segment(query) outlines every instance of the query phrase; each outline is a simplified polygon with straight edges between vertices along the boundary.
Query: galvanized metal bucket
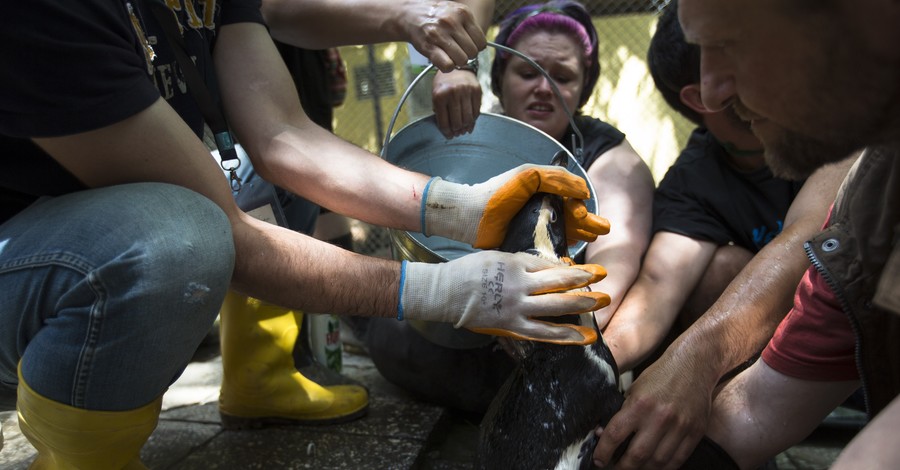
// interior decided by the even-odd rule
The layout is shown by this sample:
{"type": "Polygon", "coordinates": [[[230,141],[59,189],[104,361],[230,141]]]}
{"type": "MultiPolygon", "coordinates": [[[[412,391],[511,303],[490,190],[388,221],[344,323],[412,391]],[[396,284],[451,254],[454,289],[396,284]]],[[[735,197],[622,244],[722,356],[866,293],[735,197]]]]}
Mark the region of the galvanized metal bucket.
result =
{"type": "MultiPolygon", "coordinates": [[[[558,151],[569,153],[569,170],[587,181],[592,195],[585,205],[591,213],[596,213],[595,192],[584,170],[565,148],[556,140],[533,126],[505,116],[481,112],[471,133],[447,140],[439,130],[433,115],[422,118],[406,126],[391,138],[391,132],[400,109],[412,89],[432,67],[428,67],[410,85],[398,104],[388,129],[381,156],[395,165],[432,176],[439,176],[448,181],[470,184],[478,183],[525,163],[547,164],[558,151]]],[[[467,244],[436,236],[427,237],[421,233],[398,230],[390,230],[393,259],[436,263],[448,261],[479,250],[467,244]]],[[[424,337],[439,345],[459,349],[477,348],[490,342],[493,337],[455,328],[451,324],[414,320],[408,320],[424,337]]],[[[569,248],[573,258],[585,250],[586,242],[579,242],[569,248]]],[[[521,55],[517,51],[490,43],[494,46],[521,55]]],[[[578,140],[575,146],[577,153],[583,148],[578,140]]],[[[542,72],[546,74],[537,64],[523,56],[542,72]]],[[[576,128],[577,138],[581,137],[576,128]]]]}

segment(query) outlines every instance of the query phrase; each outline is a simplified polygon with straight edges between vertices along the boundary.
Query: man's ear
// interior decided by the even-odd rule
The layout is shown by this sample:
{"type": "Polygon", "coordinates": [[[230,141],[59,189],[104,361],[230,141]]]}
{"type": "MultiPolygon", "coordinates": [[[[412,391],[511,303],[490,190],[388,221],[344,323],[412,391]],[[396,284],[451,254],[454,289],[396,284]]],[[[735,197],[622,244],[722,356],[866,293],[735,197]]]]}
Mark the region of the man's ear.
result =
{"type": "Polygon", "coordinates": [[[702,115],[710,114],[710,111],[703,105],[701,97],[701,88],[699,84],[691,84],[683,87],[679,95],[681,102],[694,111],[702,115]]]}

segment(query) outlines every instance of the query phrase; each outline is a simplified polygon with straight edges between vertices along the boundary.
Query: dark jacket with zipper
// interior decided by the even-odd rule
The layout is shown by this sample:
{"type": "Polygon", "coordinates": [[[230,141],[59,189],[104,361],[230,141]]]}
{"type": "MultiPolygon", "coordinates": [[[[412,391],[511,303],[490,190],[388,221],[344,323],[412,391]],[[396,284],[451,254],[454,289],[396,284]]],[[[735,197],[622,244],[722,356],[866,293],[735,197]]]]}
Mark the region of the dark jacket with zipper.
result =
{"type": "Polygon", "coordinates": [[[848,318],[856,336],[856,361],[865,394],[868,414],[873,417],[890,403],[900,392],[900,249],[897,245],[900,234],[900,147],[880,147],[868,149],[853,167],[838,194],[828,227],[805,246],[810,259],[832,289],[848,318]]]}

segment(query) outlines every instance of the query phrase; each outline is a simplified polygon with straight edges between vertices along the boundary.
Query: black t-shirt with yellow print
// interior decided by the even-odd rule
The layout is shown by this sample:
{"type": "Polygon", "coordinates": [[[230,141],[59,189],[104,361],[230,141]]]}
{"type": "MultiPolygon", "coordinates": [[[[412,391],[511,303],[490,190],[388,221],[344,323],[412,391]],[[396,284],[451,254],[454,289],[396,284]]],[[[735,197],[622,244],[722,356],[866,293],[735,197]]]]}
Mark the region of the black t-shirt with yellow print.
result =
{"type": "MultiPolygon", "coordinates": [[[[163,97],[199,136],[203,131],[203,117],[186,87],[174,55],[148,6],[150,0],[82,0],[67,2],[52,0],[30,0],[10,3],[0,18],[0,41],[7,45],[0,50],[0,131],[0,160],[4,169],[0,172],[0,221],[19,210],[21,205],[44,195],[59,195],[85,188],[82,184],[28,139],[35,137],[63,136],[98,129],[135,115],[163,97]]],[[[211,55],[217,29],[226,24],[244,22],[263,23],[259,0],[166,0],[182,29],[187,47],[211,89],[216,90],[211,55]]]]}

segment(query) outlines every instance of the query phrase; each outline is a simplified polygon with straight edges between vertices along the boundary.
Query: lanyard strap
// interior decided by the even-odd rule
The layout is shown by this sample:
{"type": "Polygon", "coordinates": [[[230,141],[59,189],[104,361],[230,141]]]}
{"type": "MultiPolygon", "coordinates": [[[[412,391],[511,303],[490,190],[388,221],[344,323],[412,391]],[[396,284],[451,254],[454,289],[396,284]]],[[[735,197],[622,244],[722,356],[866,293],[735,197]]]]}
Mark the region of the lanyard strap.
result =
{"type": "Polygon", "coordinates": [[[173,11],[168,8],[161,0],[150,0],[148,3],[152,12],[156,18],[169,42],[181,69],[189,91],[195,100],[214,135],[215,142],[220,154],[222,169],[229,173],[230,182],[233,191],[239,191],[241,187],[241,181],[236,172],[241,163],[237,155],[232,137],[220,105],[216,103],[190,56],[173,11]],[[234,166],[227,166],[226,162],[234,162],[234,166]]]}

